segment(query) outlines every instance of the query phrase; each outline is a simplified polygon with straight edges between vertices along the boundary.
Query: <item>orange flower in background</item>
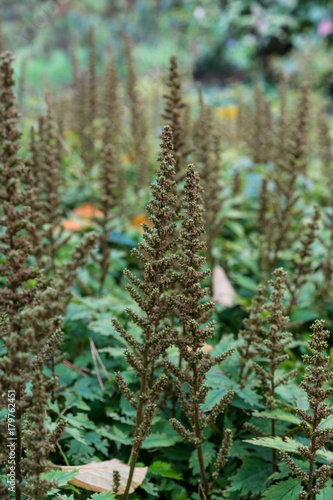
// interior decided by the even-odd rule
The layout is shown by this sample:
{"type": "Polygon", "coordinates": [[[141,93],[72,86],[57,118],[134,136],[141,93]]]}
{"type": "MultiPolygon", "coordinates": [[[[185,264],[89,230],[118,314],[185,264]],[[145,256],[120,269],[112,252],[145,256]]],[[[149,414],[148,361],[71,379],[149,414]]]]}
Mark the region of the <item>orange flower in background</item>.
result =
{"type": "Polygon", "coordinates": [[[63,229],[69,231],[80,231],[85,228],[87,224],[86,223],[82,221],[82,222],[76,220],[70,219],[64,219],[62,222],[63,229]]]}
{"type": "Polygon", "coordinates": [[[131,226],[140,228],[141,231],[143,231],[143,229],[141,225],[142,223],[146,223],[147,225],[151,227],[151,223],[145,214],[138,214],[131,219],[131,226]]]}
{"type": "Polygon", "coordinates": [[[95,206],[89,203],[85,203],[75,208],[72,212],[74,216],[85,219],[99,218],[103,217],[103,213],[95,206]]]}
{"type": "Polygon", "coordinates": [[[135,160],[136,160],[137,156],[135,153],[133,154],[126,153],[122,155],[121,159],[123,163],[127,164],[135,160]]]}
{"type": "Polygon", "coordinates": [[[121,158],[122,162],[126,164],[131,162],[131,158],[130,154],[126,153],[127,154],[123,154],[121,158]]]}

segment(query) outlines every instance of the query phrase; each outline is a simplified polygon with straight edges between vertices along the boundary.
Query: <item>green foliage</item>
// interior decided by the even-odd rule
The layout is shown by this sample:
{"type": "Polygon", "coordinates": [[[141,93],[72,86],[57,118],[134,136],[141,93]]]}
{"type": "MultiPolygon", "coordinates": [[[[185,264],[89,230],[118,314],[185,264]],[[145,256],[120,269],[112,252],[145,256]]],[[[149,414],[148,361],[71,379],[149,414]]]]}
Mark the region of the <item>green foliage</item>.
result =
{"type": "MultiPolygon", "coordinates": [[[[332,343],[320,322],[315,323],[317,339],[307,348],[310,321],[322,317],[332,329],[333,259],[331,118],[319,93],[310,94],[293,76],[290,89],[284,81],[281,91],[266,85],[219,88],[204,84],[198,101],[188,77],[196,57],[196,71],[224,68],[222,79],[228,78],[228,60],[244,68],[261,60],[266,72],[273,75],[270,53],[279,36],[296,45],[295,33],[304,31],[305,18],[315,41],[314,27],[328,14],[326,8],[304,2],[225,2],[223,13],[218,2],[130,2],[126,11],[121,2],[89,2],[56,2],[60,10],[48,17],[48,25],[35,29],[18,58],[22,140],[12,127],[17,117],[3,112],[12,99],[1,82],[0,94],[1,174],[0,290],[2,318],[0,347],[1,453],[6,449],[6,389],[25,383],[18,405],[23,432],[23,486],[34,500],[58,499],[83,500],[162,498],[166,500],[212,500],[303,499],[311,475],[317,500],[332,500],[332,396],[329,386],[332,368],[332,343]],[[114,458],[135,467],[148,466],[147,478],[130,494],[110,492],[96,493],[68,484],[75,474],[47,467],[51,464],[76,466],[114,458]],[[33,96],[31,86],[44,64],[43,47],[48,49],[48,75],[55,81],[70,81],[69,57],[53,46],[59,31],[66,51],[74,23],[79,47],[70,47],[73,81],[56,96],[48,89],[48,115],[33,96]],[[176,134],[174,150],[169,127],[163,130],[158,174],[155,162],[165,84],[160,81],[160,67],[165,66],[179,44],[179,54],[171,60],[163,117],[176,134]],[[86,252],[96,237],[83,237],[92,227],[98,231],[98,246],[86,263],[86,252]],[[223,265],[226,281],[217,283],[209,275],[215,264],[223,265]],[[21,62],[35,39],[37,59],[28,58],[25,70],[21,62]],[[62,337],[54,325],[64,330],[61,351],[48,354],[62,337]],[[132,36],[134,42],[120,40],[119,32],[132,36]],[[83,203],[90,214],[76,215],[83,203]],[[204,261],[204,244],[208,244],[209,263],[204,261]],[[194,162],[183,179],[188,158],[194,162]],[[276,281],[267,281],[272,270],[276,281]],[[139,24],[147,26],[143,37],[139,24]],[[207,211],[202,212],[201,196],[207,211]]],[[[17,33],[19,7],[4,6],[5,42],[10,42],[10,22],[17,33]]],[[[2,467],[2,495],[7,500],[5,472],[2,467]]]]}
{"type": "Polygon", "coordinates": [[[294,478],[290,478],[285,481],[280,482],[277,484],[273,485],[264,492],[263,498],[274,500],[294,500],[298,495],[301,491],[302,487],[299,480],[294,478]]]}

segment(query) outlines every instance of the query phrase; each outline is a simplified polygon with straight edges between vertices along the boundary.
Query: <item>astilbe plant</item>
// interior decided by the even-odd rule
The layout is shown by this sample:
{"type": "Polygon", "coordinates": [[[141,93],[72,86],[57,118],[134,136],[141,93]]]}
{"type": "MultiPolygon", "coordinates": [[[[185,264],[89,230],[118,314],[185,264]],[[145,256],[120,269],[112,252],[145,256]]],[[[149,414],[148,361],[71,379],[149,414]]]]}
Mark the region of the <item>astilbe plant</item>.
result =
{"type": "Polygon", "coordinates": [[[102,156],[100,171],[100,195],[99,199],[100,209],[103,215],[101,218],[96,219],[96,223],[100,226],[100,234],[99,238],[100,248],[100,255],[94,254],[93,259],[100,266],[99,287],[100,296],[103,292],[105,282],[110,266],[110,251],[109,242],[112,225],[114,221],[115,194],[116,172],[113,147],[110,145],[104,145],[102,156]]]}
{"type": "Polygon", "coordinates": [[[296,256],[292,261],[292,272],[286,283],[290,296],[285,311],[286,315],[290,315],[293,307],[297,306],[297,305],[302,287],[307,283],[309,277],[313,271],[312,267],[313,255],[313,244],[317,237],[317,233],[319,228],[320,214],[319,206],[318,208],[317,204],[314,208],[314,212],[310,221],[302,226],[302,231],[300,235],[300,244],[296,256]]]}
{"type": "Polygon", "coordinates": [[[201,405],[205,402],[209,387],[206,382],[206,374],[214,366],[219,364],[231,354],[232,349],[214,358],[202,350],[205,341],[214,334],[214,322],[203,326],[214,307],[214,302],[202,302],[207,290],[201,286],[211,271],[202,269],[205,263],[205,257],[201,254],[205,247],[203,239],[204,229],[202,199],[200,194],[201,190],[198,176],[193,165],[189,165],[185,179],[185,199],[181,218],[182,224],[179,243],[180,251],[179,261],[181,270],[177,274],[181,292],[175,298],[178,313],[183,329],[183,335],[176,337],[174,342],[179,351],[180,361],[178,366],[165,359],[166,368],[175,376],[174,382],[175,390],[184,413],[191,426],[189,431],[176,417],[170,420],[171,425],[185,442],[190,442],[197,450],[202,486],[206,500],[211,499],[215,484],[220,472],[226,461],[232,441],[232,433],[228,428],[225,432],[224,438],[217,454],[213,472],[210,479],[207,474],[203,456],[204,429],[215,421],[231,401],[233,397],[232,389],[217,403],[213,407],[207,416],[201,409],[201,405]],[[184,388],[188,384],[189,394],[184,388]]]}
{"type": "Polygon", "coordinates": [[[127,71],[126,89],[128,105],[129,106],[132,141],[132,154],[135,158],[138,165],[137,188],[140,189],[147,186],[149,174],[149,166],[147,150],[148,149],[147,144],[148,136],[147,121],[145,104],[137,89],[137,77],[134,65],[131,43],[129,38],[125,36],[125,51],[127,71]]]}
{"type": "Polygon", "coordinates": [[[60,292],[57,299],[59,314],[63,314],[72,296],[72,288],[77,276],[79,268],[85,265],[90,251],[98,239],[98,235],[94,233],[89,233],[83,237],[79,244],[74,250],[69,261],[64,264],[60,263],[58,258],[61,251],[70,242],[71,234],[65,236],[62,224],[62,205],[61,192],[63,183],[61,162],[58,155],[56,130],[50,106],[48,110],[46,117],[40,117],[39,124],[39,137],[37,138],[34,130],[31,131],[30,150],[30,157],[26,162],[27,167],[23,181],[33,194],[30,204],[30,225],[28,229],[30,237],[31,251],[36,259],[38,269],[57,280],[57,288],[60,292]]]}
{"type": "Polygon", "coordinates": [[[219,140],[217,133],[216,123],[213,116],[213,111],[210,107],[205,105],[201,95],[200,100],[202,103],[199,117],[195,125],[194,132],[194,160],[200,177],[205,213],[204,212],[205,225],[207,236],[207,260],[210,267],[214,265],[213,250],[214,239],[222,225],[222,221],[219,212],[222,208],[224,199],[223,192],[223,185],[221,181],[221,164],[219,140]]]}
{"type": "MultiPolygon", "coordinates": [[[[0,238],[0,252],[3,256],[0,268],[2,279],[2,286],[0,290],[2,355],[0,359],[0,397],[1,409],[8,407],[8,394],[15,395],[15,473],[16,477],[15,492],[15,500],[21,500],[22,494],[29,490],[35,500],[40,500],[46,493],[46,481],[41,487],[37,486],[39,474],[46,470],[45,458],[56,441],[40,440],[38,451],[30,453],[32,449],[31,442],[25,428],[26,418],[37,421],[41,407],[46,408],[49,395],[41,388],[55,387],[55,380],[50,380],[44,377],[41,364],[33,362],[37,352],[53,356],[62,337],[58,334],[59,324],[58,310],[50,308],[46,314],[44,306],[49,296],[56,293],[41,276],[40,271],[31,265],[33,261],[29,235],[33,224],[31,213],[35,193],[22,183],[26,176],[26,169],[19,155],[19,144],[20,134],[17,128],[18,115],[16,111],[13,90],[14,85],[11,54],[7,53],[1,56],[0,74],[1,78],[0,107],[0,134],[2,138],[0,152],[0,169],[1,183],[0,196],[2,203],[1,225],[5,228],[0,238]],[[41,392],[29,396],[26,391],[29,384],[41,392]],[[34,478],[29,486],[24,486],[24,478],[34,478]],[[23,460],[23,447],[32,460],[23,460]]],[[[12,420],[10,412],[7,419],[1,422],[1,461],[4,465],[4,471],[8,471],[9,449],[6,440],[8,433],[7,423],[12,420]]],[[[2,498],[9,498],[9,491],[5,484],[1,482],[0,487],[2,498]]],[[[39,435],[47,436],[44,418],[40,423],[39,435]]],[[[57,436],[61,434],[61,425],[56,432],[57,436]]]]}
{"type": "MultiPolygon", "coordinates": [[[[255,163],[266,163],[271,159],[272,143],[272,119],[269,102],[265,96],[261,85],[257,82],[255,86],[254,101],[254,110],[250,125],[251,129],[246,131],[246,141],[248,144],[252,158],[255,163]]],[[[240,124],[241,127],[244,124],[240,124]]]]}
{"type": "Polygon", "coordinates": [[[103,86],[103,111],[102,115],[104,119],[103,134],[103,147],[106,148],[110,145],[112,145],[115,162],[117,166],[116,173],[116,178],[117,198],[121,203],[121,198],[124,192],[125,184],[124,166],[119,160],[119,153],[122,137],[122,116],[123,112],[119,94],[119,79],[117,65],[113,56],[111,55],[110,59],[105,71],[103,86]]]}
{"type": "Polygon", "coordinates": [[[333,378],[333,372],[328,370],[329,357],[323,353],[328,346],[326,339],[330,336],[330,332],[324,329],[325,325],[324,320],[316,320],[311,328],[313,332],[309,343],[312,353],[303,355],[303,360],[306,365],[305,374],[301,383],[301,387],[307,394],[309,409],[297,408],[296,413],[301,419],[300,427],[310,441],[308,445],[299,444],[296,452],[308,462],[309,468],[307,473],[297,465],[288,452],[282,452],[282,457],[295,476],[301,480],[303,488],[298,496],[298,500],[314,500],[325,486],[333,473],[333,463],[317,465],[317,452],[322,451],[333,435],[333,427],[320,426],[333,412],[333,408],[325,402],[333,393],[333,388],[327,386],[332,384],[333,378]]]}
{"type": "Polygon", "coordinates": [[[43,264],[45,268],[49,268],[53,273],[56,272],[56,261],[57,251],[62,244],[62,231],[57,235],[55,231],[61,229],[62,215],[62,209],[60,199],[60,190],[62,183],[62,176],[61,167],[57,152],[57,141],[55,125],[50,107],[48,105],[47,115],[40,123],[40,128],[39,133],[40,139],[39,144],[41,153],[39,159],[35,156],[31,156],[31,161],[38,161],[33,167],[35,173],[34,177],[37,182],[36,190],[39,198],[40,208],[43,218],[41,226],[42,243],[43,264]]]}
{"type": "Polygon", "coordinates": [[[298,100],[296,117],[288,121],[286,117],[284,97],[281,98],[281,104],[279,130],[275,137],[276,156],[274,154],[273,188],[269,193],[270,201],[268,207],[272,207],[267,214],[268,219],[263,227],[266,238],[264,246],[260,242],[261,252],[261,266],[268,276],[272,273],[283,251],[290,248],[300,236],[301,229],[296,228],[301,227],[299,223],[302,212],[300,205],[299,179],[306,174],[309,109],[309,95],[305,88],[298,100]]]}
{"type": "MultiPolygon", "coordinates": [[[[26,230],[29,225],[29,209],[27,205],[34,195],[29,189],[22,190],[21,178],[24,171],[24,165],[19,155],[19,144],[20,134],[17,128],[18,115],[15,109],[13,89],[15,83],[13,78],[12,57],[8,52],[1,56],[0,75],[1,81],[0,104],[0,134],[1,138],[0,159],[0,174],[1,224],[5,229],[0,238],[0,253],[5,257],[0,264],[0,270],[2,285],[0,292],[0,304],[2,313],[8,316],[2,320],[6,323],[6,328],[2,328],[1,340],[7,351],[7,356],[1,359],[0,384],[1,408],[7,407],[7,393],[11,390],[15,391],[16,399],[16,413],[15,428],[16,436],[15,463],[18,493],[22,482],[21,459],[22,417],[25,405],[23,398],[23,390],[27,381],[26,366],[29,362],[29,349],[30,339],[19,334],[21,328],[18,318],[21,309],[28,306],[33,302],[36,292],[36,288],[27,286],[30,280],[36,279],[37,272],[27,265],[30,248],[26,230]]],[[[1,446],[1,463],[8,464],[9,447],[1,446]]],[[[1,434],[4,439],[6,422],[1,422],[1,434]]],[[[1,484],[1,493],[5,495],[5,485],[1,484]]]]}
{"type": "Polygon", "coordinates": [[[330,295],[332,288],[333,266],[332,258],[333,254],[333,200],[331,187],[333,179],[333,162],[332,143],[330,135],[330,130],[328,117],[324,109],[321,108],[318,129],[318,144],[319,142],[318,154],[321,160],[322,167],[322,171],[325,177],[328,189],[325,195],[325,208],[323,211],[322,223],[328,235],[321,235],[320,240],[325,250],[325,256],[321,266],[324,276],[324,278],[319,285],[317,295],[322,303],[327,303],[330,299],[330,295]]]}
{"type": "Polygon", "coordinates": [[[184,175],[184,161],[186,158],[187,154],[185,150],[185,137],[183,123],[183,113],[185,106],[182,96],[181,81],[176,55],[170,58],[169,74],[166,84],[168,88],[168,93],[164,95],[165,103],[164,109],[162,115],[163,122],[171,126],[173,134],[174,152],[176,176],[177,181],[180,181],[184,175]]]}
{"type": "MultiPolygon", "coordinates": [[[[285,330],[289,322],[289,318],[284,313],[284,306],[283,301],[286,289],[287,275],[282,268],[278,268],[273,272],[274,279],[270,283],[273,289],[270,296],[270,302],[262,306],[262,314],[268,314],[265,323],[265,328],[260,330],[255,346],[256,352],[260,355],[263,360],[262,362],[253,361],[253,367],[259,379],[263,394],[265,398],[266,406],[267,410],[274,410],[278,404],[276,397],[276,389],[283,384],[285,384],[297,374],[293,370],[282,376],[279,375],[278,369],[288,358],[288,354],[284,353],[286,348],[292,339],[292,334],[285,330]]],[[[272,467],[274,473],[277,468],[277,461],[276,450],[272,450],[272,467]]],[[[271,419],[271,436],[276,437],[276,422],[274,418],[271,419]]]]}
{"type": "Polygon", "coordinates": [[[161,375],[155,380],[154,375],[154,369],[155,363],[165,351],[172,341],[172,331],[169,326],[164,323],[169,313],[171,305],[171,297],[168,293],[173,283],[174,249],[175,243],[173,237],[176,224],[174,208],[176,204],[175,161],[172,155],[172,132],[170,126],[165,126],[162,135],[161,153],[158,159],[160,167],[157,177],[156,183],[152,185],[152,197],[147,208],[148,216],[152,224],[151,229],[147,224],[143,224],[144,231],[143,240],[139,245],[139,249],[134,249],[133,253],[143,265],[143,275],[141,280],[126,269],[124,273],[131,283],[127,288],[131,296],[143,312],[145,316],[140,316],[129,308],[128,313],[133,322],[141,328],[143,337],[142,342],[135,340],[131,333],[125,330],[118,321],[112,320],[115,328],[129,345],[129,349],[124,351],[124,356],[140,380],[140,388],[137,395],[133,394],[120,373],[116,373],[115,377],[120,390],[135,409],[136,415],[133,444],[130,460],[130,472],[122,500],[127,500],[134,470],[142,443],[148,436],[158,400],[167,381],[166,375],[161,375]]]}
{"type": "Polygon", "coordinates": [[[256,345],[264,334],[264,325],[265,319],[263,315],[263,308],[266,302],[266,290],[263,285],[259,285],[257,293],[252,300],[249,310],[249,316],[243,320],[243,328],[239,333],[240,344],[237,348],[240,356],[239,361],[239,377],[238,381],[241,388],[245,386],[246,382],[253,371],[251,363],[257,354],[256,345]]]}

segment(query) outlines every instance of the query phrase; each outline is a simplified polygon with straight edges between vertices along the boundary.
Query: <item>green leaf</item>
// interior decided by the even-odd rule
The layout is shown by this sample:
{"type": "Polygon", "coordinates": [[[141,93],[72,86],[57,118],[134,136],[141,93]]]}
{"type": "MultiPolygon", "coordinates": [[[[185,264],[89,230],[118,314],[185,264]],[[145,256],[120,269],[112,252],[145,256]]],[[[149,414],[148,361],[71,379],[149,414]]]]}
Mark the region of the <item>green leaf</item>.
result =
{"type": "Polygon", "coordinates": [[[112,426],[110,430],[102,429],[99,430],[102,436],[113,441],[118,442],[125,445],[130,445],[133,443],[132,442],[130,438],[127,433],[126,433],[121,429],[116,426],[112,426]]]}
{"type": "Polygon", "coordinates": [[[237,274],[233,274],[231,277],[238,285],[248,290],[250,290],[254,292],[257,292],[258,287],[258,283],[252,280],[251,278],[237,274]]]}
{"type": "Polygon", "coordinates": [[[331,480],[330,480],[327,485],[320,493],[316,495],[316,500],[333,500],[333,481],[331,480]]]}
{"type": "Polygon", "coordinates": [[[182,479],[182,475],[179,473],[173,471],[170,463],[159,461],[155,461],[149,468],[149,472],[159,475],[163,477],[177,479],[182,479]]]}
{"type": "MultiPolygon", "coordinates": [[[[298,453],[298,446],[301,444],[297,442],[288,437],[283,438],[279,437],[264,437],[260,438],[254,438],[250,440],[244,440],[244,442],[250,443],[256,445],[285,451],[294,453],[298,453]]],[[[326,461],[333,461],[333,452],[322,449],[318,449],[317,452],[317,456],[323,457],[326,461]]]]}
{"type": "Polygon", "coordinates": [[[272,485],[269,489],[265,491],[262,498],[270,500],[295,500],[300,492],[302,491],[302,486],[300,481],[296,478],[289,478],[288,480],[272,485]]]}
{"type": "Polygon", "coordinates": [[[272,419],[288,422],[293,423],[299,425],[301,421],[301,419],[295,415],[289,412],[287,412],[281,409],[275,409],[272,411],[262,411],[264,412],[254,411],[252,414],[252,416],[261,418],[272,419]]]}
{"type": "Polygon", "coordinates": [[[91,496],[91,500],[116,500],[116,496],[114,494],[105,491],[105,492],[100,493],[96,493],[91,496]]]}
{"type": "Polygon", "coordinates": [[[189,498],[185,488],[177,485],[177,487],[176,489],[172,491],[172,500],[189,500],[189,498]]]}
{"type": "MultiPolygon", "coordinates": [[[[57,481],[59,487],[66,485],[67,483],[77,475],[79,471],[78,470],[74,470],[66,471],[60,469],[54,468],[51,469],[46,473],[41,474],[41,479],[45,479],[49,481],[57,481]]],[[[59,489],[57,488],[53,489],[48,492],[48,495],[53,495],[59,491],[59,489]]]]}
{"type": "Polygon", "coordinates": [[[265,483],[270,475],[271,473],[271,464],[263,461],[258,458],[251,456],[245,457],[242,465],[235,476],[231,478],[231,485],[227,490],[231,492],[240,491],[240,496],[242,497],[251,494],[254,496],[259,495],[265,488],[265,483]]]}
{"type": "Polygon", "coordinates": [[[159,496],[158,490],[156,488],[154,484],[145,479],[143,483],[139,486],[143,489],[150,495],[155,496],[159,496]]]}
{"type": "Polygon", "coordinates": [[[296,452],[299,445],[299,443],[288,437],[286,437],[283,439],[280,437],[264,437],[260,438],[255,438],[248,440],[243,441],[249,443],[259,446],[271,448],[279,450],[283,450],[289,452],[296,452]]]}
{"type": "MultiPolygon", "coordinates": [[[[205,468],[206,468],[212,460],[215,455],[215,452],[213,443],[207,442],[206,442],[202,444],[203,452],[204,464],[205,468]]],[[[192,468],[193,474],[197,475],[198,473],[199,475],[199,463],[198,459],[197,450],[194,450],[190,458],[189,463],[190,467],[192,468]]]]}
{"type": "Polygon", "coordinates": [[[333,428],[333,414],[328,417],[328,418],[324,420],[319,424],[319,428],[333,428]]]}
{"type": "MultiPolygon", "coordinates": [[[[261,396],[255,391],[249,387],[246,387],[242,390],[237,386],[236,385],[235,390],[236,395],[240,398],[248,405],[245,409],[248,409],[248,407],[249,406],[253,408],[255,408],[253,407],[259,408],[263,406],[259,403],[261,396]]],[[[234,401],[231,403],[233,406],[237,406],[236,401],[234,401]]]]}
{"type": "Polygon", "coordinates": [[[152,433],[144,442],[142,446],[143,449],[148,449],[164,447],[168,447],[173,445],[179,440],[177,435],[169,435],[165,433],[152,433]]]}
{"type": "Polygon", "coordinates": [[[205,403],[201,406],[201,410],[204,411],[209,411],[213,406],[221,401],[221,400],[226,394],[228,390],[227,387],[222,387],[218,389],[213,389],[208,392],[205,403]]]}
{"type": "Polygon", "coordinates": [[[95,332],[100,334],[104,336],[111,336],[120,343],[125,346],[127,346],[127,343],[114,328],[110,320],[110,319],[109,315],[107,318],[102,317],[97,320],[92,322],[89,324],[89,328],[95,332]]]}

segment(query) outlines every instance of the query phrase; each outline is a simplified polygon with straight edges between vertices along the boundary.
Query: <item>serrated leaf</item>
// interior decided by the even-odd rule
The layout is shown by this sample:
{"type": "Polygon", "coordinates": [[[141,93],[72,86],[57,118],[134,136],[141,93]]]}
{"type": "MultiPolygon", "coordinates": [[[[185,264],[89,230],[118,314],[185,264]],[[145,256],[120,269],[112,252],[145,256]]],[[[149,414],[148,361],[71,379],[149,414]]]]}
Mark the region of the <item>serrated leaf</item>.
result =
{"type": "Polygon", "coordinates": [[[153,483],[150,482],[146,480],[139,486],[143,489],[150,495],[158,497],[159,495],[158,491],[153,483]]]}
{"type": "Polygon", "coordinates": [[[91,500],[116,500],[116,496],[113,494],[109,492],[104,492],[100,493],[96,493],[91,496],[91,500]]]}
{"type": "Polygon", "coordinates": [[[265,488],[265,483],[270,475],[271,473],[271,463],[266,463],[258,458],[246,456],[242,465],[234,477],[231,478],[231,485],[228,489],[228,491],[233,492],[239,491],[241,497],[251,494],[254,496],[259,495],[265,488]]]}
{"type": "Polygon", "coordinates": [[[299,445],[299,443],[288,437],[286,437],[283,439],[280,437],[264,437],[260,438],[255,438],[248,440],[243,441],[249,443],[259,446],[266,447],[289,452],[296,452],[299,445]]]}
{"type": "MultiPolygon", "coordinates": [[[[63,486],[76,476],[77,472],[77,470],[66,471],[62,470],[52,469],[46,473],[41,474],[41,479],[45,479],[49,481],[57,481],[59,487],[63,486]]],[[[49,491],[47,495],[54,495],[60,489],[56,488],[49,491]]]]}
{"type": "MultiPolygon", "coordinates": [[[[245,387],[244,389],[240,389],[237,385],[235,388],[235,392],[237,396],[243,400],[246,404],[253,408],[255,408],[253,407],[259,408],[263,406],[259,403],[261,396],[254,391],[254,390],[249,387],[245,387]]],[[[235,406],[235,404],[232,405],[235,406]]]]}
{"type": "Polygon", "coordinates": [[[144,442],[141,448],[148,449],[164,447],[168,447],[173,445],[179,440],[177,435],[169,435],[165,433],[152,433],[144,442]]]}
{"type": "Polygon", "coordinates": [[[333,428],[333,414],[328,417],[328,418],[324,420],[319,424],[319,428],[333,428]]]}
{"type": "Polygon", "coordinates": [[[320,493],[316,495],[316,500],[333,500],[333,481],[331,480],[330,480],[327,485],[320,493]]]}
{"type": "Polygon", "coordinates": [[[228,390],[227,387],[222,387],[218,389],[210,389],[208,393],[204,405],[203,403],[200,407],[202,411],[208,411],[216,404],[220,402],[222,398],[226,395],[228,390]]]}
{"type": "Polygon", "coordinates": [[[296,478],[289,478],[288,480],[272,485],[269,489],[265,491],[262,498],[269,500],[295,500],[298,496],[298,495],[302,490],[302,486],[300,481],[296,478]]]}
{"type": "Polygon", "coordinates": [[[129,436],[119,428],[117,426],[113,426],[110,430],[102,429],[99,430],[102,436],[113,441],[118,442],[125,445],[129,445],[133,444],[129,436]]]}
{"type": "Polygon", "coordinates": [[[182,475],[179,473],[173,471],[170,463],[166,462],[159,461],[155,461],[149,468],[149,472],[155,474],[159,475],[163,477],[177,479],[182,479],[182,475]]]}
{"type": "MultiPolygon", "coordinates": [[[[243,440],[245,442],[260,446],[272,448],[274,449],[283,450],[288,452],[297,453],[298,446],[301,444],[295,441],[288,437],[283,438],[279,437],[263,437],[261,438],[254,438],[250,440],[243,440]]],[[[322,448],[317,451],[317,455],[323,458],[328,461],[333,461],[333,452],[328,451],[322,448]]]]}
{"type": "Polygon", "coordinates": [[[289,412],[284,411],[281,409],[276,409],[272,411],[262,411],[264,412],[254,411],[252,414],[252,416],[261,418],[272,419],[293,423],[297,425],[299,425],[301,421],[301,419],[295,415],[289,412]]]}
{"type": "MultiPolygon", "coordinates": [[[[213,443],[208,442],[204,442],[202,446],[204,462],[205,469],[211,462],[212,460],[215,455],[215,452],[213,443]]],[[[190,468],[191,466],[194,475],[199,474],[199,462],[196,448],[192,453],[189,462],[190,468]]]]}

